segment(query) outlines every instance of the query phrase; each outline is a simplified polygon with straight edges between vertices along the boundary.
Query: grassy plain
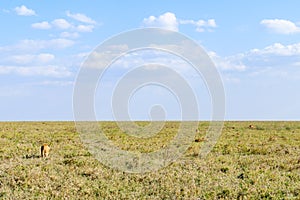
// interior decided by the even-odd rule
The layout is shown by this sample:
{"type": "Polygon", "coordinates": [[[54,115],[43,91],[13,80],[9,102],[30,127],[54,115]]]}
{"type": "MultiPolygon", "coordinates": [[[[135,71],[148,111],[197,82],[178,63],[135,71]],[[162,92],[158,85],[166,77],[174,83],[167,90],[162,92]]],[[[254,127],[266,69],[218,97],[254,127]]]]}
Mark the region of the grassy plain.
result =
{"type": "MultiPolygon", "coordinates": [[[[222,134],[217,144],[205,159],[199,159],[198,153],[204,138],[209,122],[200,122],[199,131],[196,135],[195,140],[183,157],[170,165],[158,171],[142,174],[129,174],[109,168],[103,165],[92,156],[83,145],[73,123],[69,122],[0,122],[0,199],[300,199],[300,122],[225,122],[222,134]],[[40,146],[43,142],[51,145],[50,157],[46,159],[39,158],[40,146]],[[253,129],[248,128],[250,124],[255,125],[253,129]]],[[[101,122],[108,138],[125,150],[131,151],[150,152],[169,142],[176,133],[179,122],[168,122],[165,127],[158,135],[146,140],[134,139],[119,130],[115,122],[101,122]]],[[[143,126],[147,122],[139,122],[143,126]]]]}

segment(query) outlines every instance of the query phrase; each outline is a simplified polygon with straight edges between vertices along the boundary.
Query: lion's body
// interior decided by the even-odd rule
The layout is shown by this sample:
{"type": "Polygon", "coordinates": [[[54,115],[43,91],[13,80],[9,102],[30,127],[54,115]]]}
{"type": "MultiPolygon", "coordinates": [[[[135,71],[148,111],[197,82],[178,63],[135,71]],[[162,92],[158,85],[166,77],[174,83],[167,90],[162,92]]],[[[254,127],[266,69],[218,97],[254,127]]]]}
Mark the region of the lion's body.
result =
{"type": "Polygon", "coordinates": [[[43,157],[48,157],[50,149],[49,145],[47,144],[43,144],[41,147],[41,157],[42,157],[45,158],[43,157]]]}

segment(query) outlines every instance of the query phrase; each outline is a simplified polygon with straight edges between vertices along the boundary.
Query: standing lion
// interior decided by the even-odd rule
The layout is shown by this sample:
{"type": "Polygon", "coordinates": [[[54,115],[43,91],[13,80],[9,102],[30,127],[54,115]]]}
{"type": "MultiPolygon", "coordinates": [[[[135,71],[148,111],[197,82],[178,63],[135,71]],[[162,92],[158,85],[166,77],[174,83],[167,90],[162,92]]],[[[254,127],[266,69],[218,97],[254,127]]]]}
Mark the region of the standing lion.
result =
{"type": "Polygon", "coordinates": [[[41,147],[41,157],[43,158],[48,157],[50,149],[49,145],[47,144],[43,144],[41,147]]]}

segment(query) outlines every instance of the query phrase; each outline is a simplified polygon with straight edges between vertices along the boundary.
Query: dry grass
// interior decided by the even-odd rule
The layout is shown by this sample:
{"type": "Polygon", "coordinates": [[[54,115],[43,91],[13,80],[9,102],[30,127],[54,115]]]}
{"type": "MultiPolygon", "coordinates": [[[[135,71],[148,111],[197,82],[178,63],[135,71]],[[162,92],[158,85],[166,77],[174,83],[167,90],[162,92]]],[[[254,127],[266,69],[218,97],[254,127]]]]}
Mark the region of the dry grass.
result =
{"type": "MultiPolygon", "coordinates": [[[[300,122],[226,122],[221,138],[211,153],[205,159],[201,159],[197,156],[209,123],[201,122],[194,142],[182,158],[169,166],[158,171],[144,174],[128,174],[104,166],[91,155],[82,144],[72,122],[1,122],[0,127],[0,199],[117,199],[268,199],[300,199],[300,122]],[[51,145],[50,157],[46,159],[39,158],[40,146],[43,142],[51,145]],[[255,128],[248,128],[251,123],[255,128]]],[[[162,132],[152,138],[146,140],[134,139],[121,132],[113,122],[102,122],[102,126],[107,130],[107,136],[123,149],[133,151],[150,152],[166,144],[174,135],[178,126],[178,122],[168,122],[162,132]]],[[[146,124],[140,121],[140,125],[146,124]]]]}

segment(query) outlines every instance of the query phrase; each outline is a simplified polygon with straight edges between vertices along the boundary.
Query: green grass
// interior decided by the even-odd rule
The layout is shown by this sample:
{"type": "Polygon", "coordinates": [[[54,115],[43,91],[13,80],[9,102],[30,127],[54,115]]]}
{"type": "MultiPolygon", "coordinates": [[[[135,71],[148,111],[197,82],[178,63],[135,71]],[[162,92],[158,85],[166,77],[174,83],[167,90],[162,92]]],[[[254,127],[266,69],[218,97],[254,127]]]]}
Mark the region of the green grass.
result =
{"type": "MultiPolygon", "coordinates": [[[[205,159],[199,159],[198,154],[209,122],[200,122],[199,127],[200,132],[195,135],[198,142],[193,142],[183,157],[170,165],[158,171],[142,174],[130,174],[115,170],[103,165],[92,156],[83,145],[73,123],[69,122],[1,122],[0,127],[0,199],[154,199],[300,199],[300,122],[225,122],[222,134],[217,144],[205,159]],[[43,142],[51,145],[50,157],[46,159],[39,158],[40,146],[43,142]],[[255,125],[253,129],[247,128],[251,124],[255,125]]],[[[108,138],[123,150],[145,152],[152,152],[168,144],[176,134],[179,122],[168,122],[162,131],[153,137],[145,139],[137,138],[127,135],[119,130],[115,122],[100,122],[108,138]]],[[[148,122],[139,122],[139,126],[145,126],[148,122]]]]}

